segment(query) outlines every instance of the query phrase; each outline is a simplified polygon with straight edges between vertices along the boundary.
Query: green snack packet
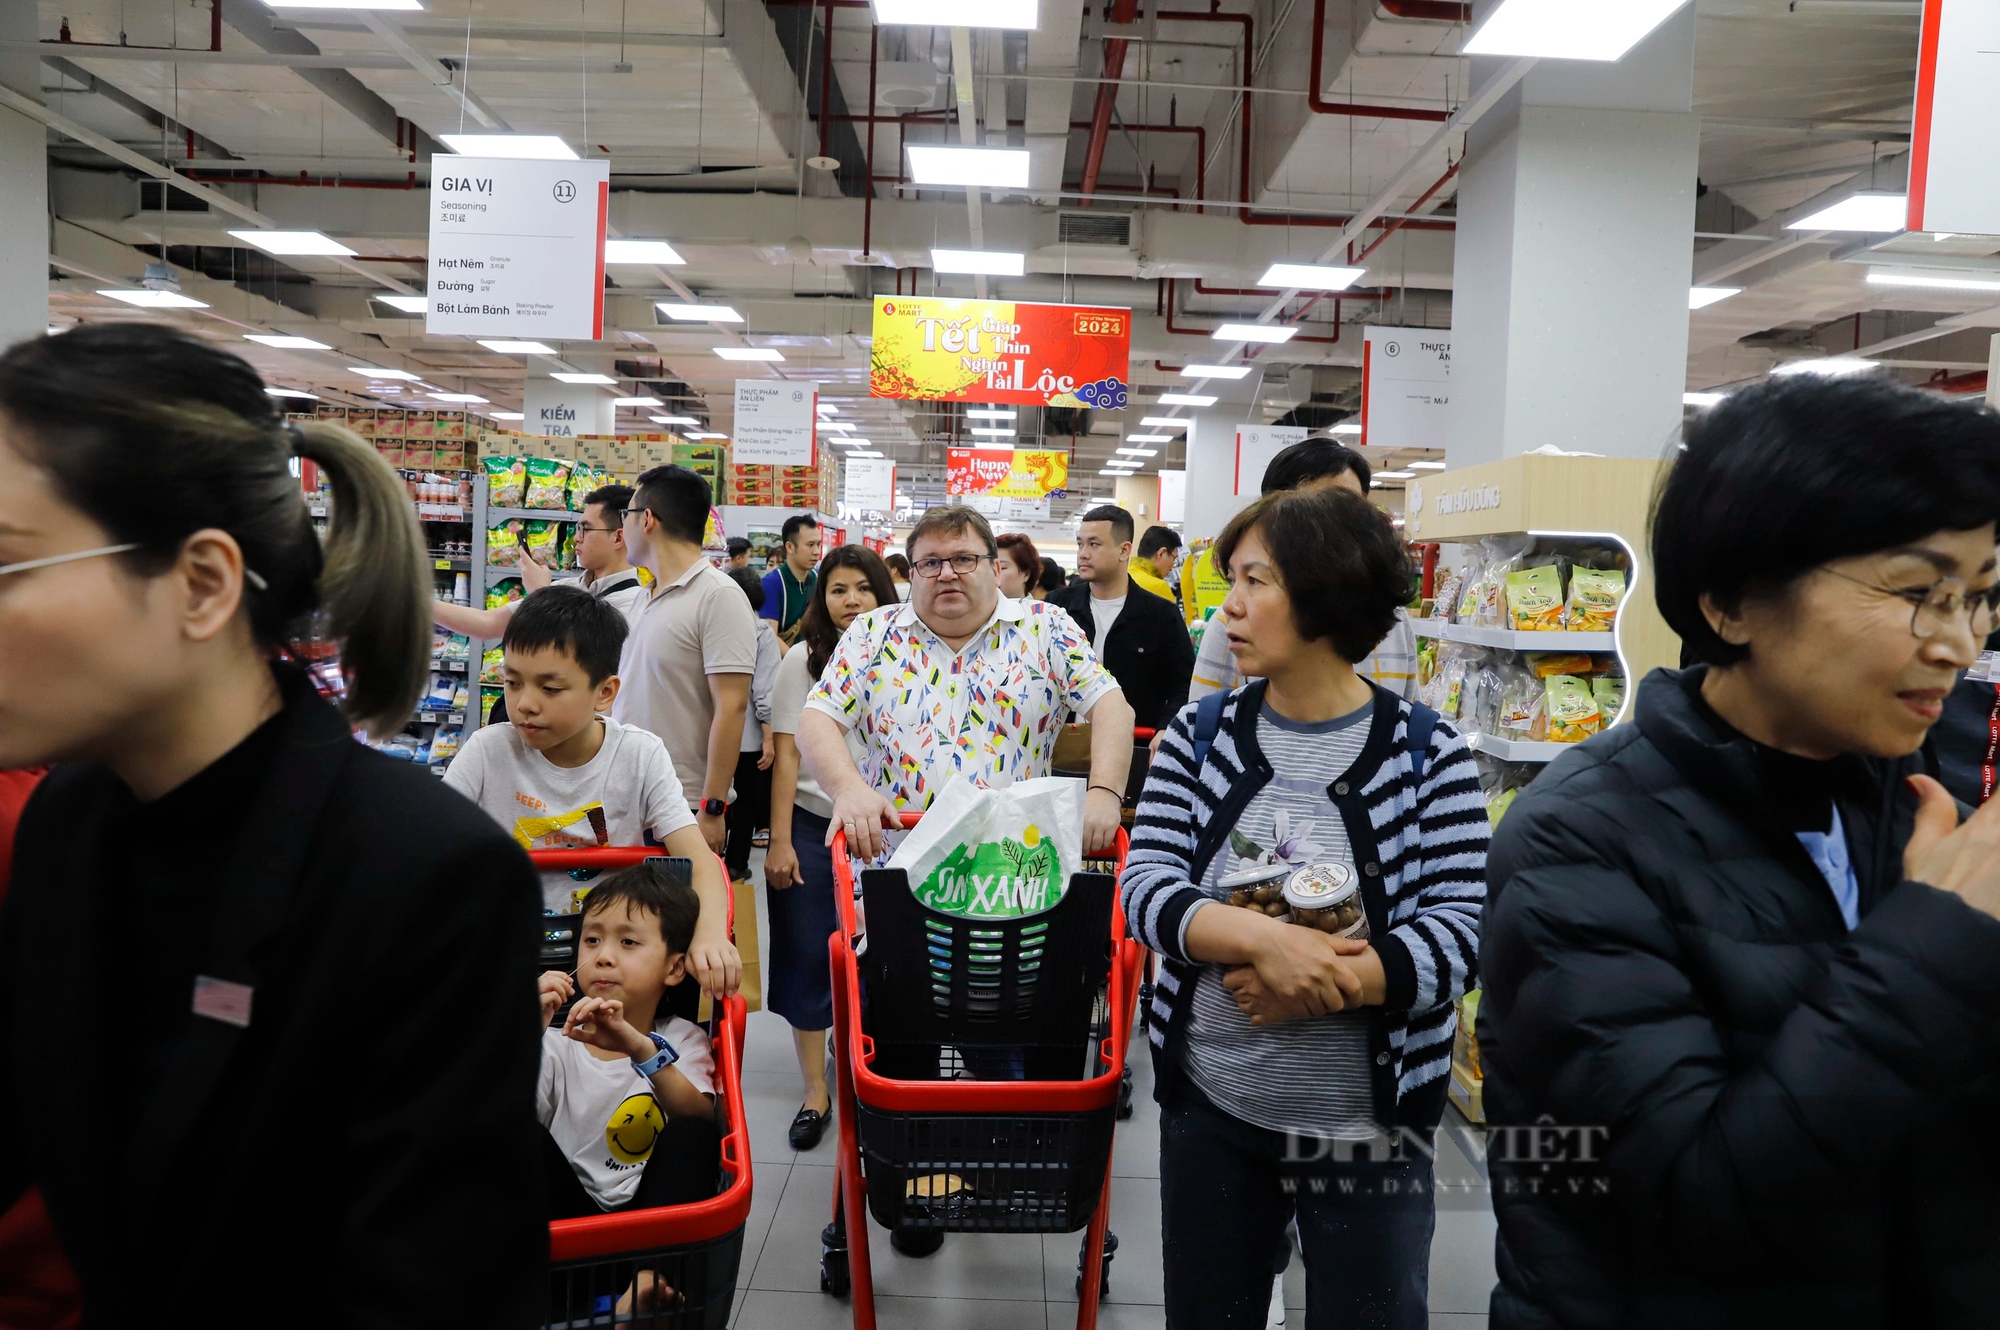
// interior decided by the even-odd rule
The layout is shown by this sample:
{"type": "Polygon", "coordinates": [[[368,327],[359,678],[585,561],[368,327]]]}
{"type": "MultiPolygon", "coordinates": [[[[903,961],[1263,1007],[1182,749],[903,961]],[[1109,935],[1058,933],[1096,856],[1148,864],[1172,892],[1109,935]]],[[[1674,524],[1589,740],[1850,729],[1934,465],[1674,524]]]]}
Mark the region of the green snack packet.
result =
{"type": "Polygon", "coordinates": [[[569,464],[558,459],[544,458],[529,458],[526,462],[526,491],[523,506],[530,509],[564,510],[568,508],[568,483],[570,471],[569,464]]]}
{"type": "Polygon", "coordinates": [[[1555,675],[1546,680],[1546,693],[1548,717],[1548,740],[1561,743],[1579,742],[1599,732],[1603,722],[1589,682],[1569,675],[1555,675]]]}
{"type": "Polygon", "coordinates": [[[1596,676],[1591,681],[1591,690],[1604,724],[1609,725],[1623,709],[1626,693],[1626,679],[1618,676],[1596,676]]]}
{"type": "Polygon", "coordinates": [[[561,533],[559,529],[562,524],[552,521],[531,521],[526,523],[526,530],[522,538],[522,545],[527,555],[544,566],[552,568],[557,565],[560,551],[561,533]]]}
{"type": "Polygon", "coordinates": [[[1613,631],[1620,602],[1625,592],[1625,575],[1623,571],[1577,568],[1572,570],[1568,602],[1564,614],[1564,626],[1571,631],[1613,631]]]}
{"type": "Polygon", "coordinates": [[[481,460],[489,482],[488,504],[492,508],[517,508],[523,506],[523,497],[526,480],[526,470],[522,459],[514,457],[488,457],[481,460]]]}
{"type": "Polygon", "coordinates": [[[1506,588],[1509,626],[1516,631],[1553,631],[1561,629],[1563,605],[1560,574],[1556,566],[1545,566],[1510,572],[1506,578],[1506,588]]]}

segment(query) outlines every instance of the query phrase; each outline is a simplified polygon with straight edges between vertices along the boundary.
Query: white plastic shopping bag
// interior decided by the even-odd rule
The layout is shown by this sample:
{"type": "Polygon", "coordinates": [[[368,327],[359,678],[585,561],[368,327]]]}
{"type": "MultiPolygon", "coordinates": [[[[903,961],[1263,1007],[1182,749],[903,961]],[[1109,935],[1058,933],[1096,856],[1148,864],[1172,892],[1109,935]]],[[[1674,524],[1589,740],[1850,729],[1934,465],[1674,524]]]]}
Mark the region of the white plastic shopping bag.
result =
{"type": "Polygon", "coordinates": [[[1043,912],[1057,904],[1081,862],[1085,783],[1068,777],[1023,780],[1003,789],[984,789],[956,775],[934,798],[922,819],[897,848],[886,866],[904,870],[918,901],[940,912],[973,918],[1011,918],[1043,912]]]}

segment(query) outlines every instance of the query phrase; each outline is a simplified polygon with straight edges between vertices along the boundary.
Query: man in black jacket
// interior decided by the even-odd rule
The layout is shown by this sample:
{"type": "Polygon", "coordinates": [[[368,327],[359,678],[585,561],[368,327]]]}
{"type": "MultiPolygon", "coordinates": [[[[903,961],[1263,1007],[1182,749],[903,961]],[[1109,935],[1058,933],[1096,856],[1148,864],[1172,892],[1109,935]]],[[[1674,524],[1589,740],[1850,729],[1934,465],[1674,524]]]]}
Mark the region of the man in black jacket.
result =
{"type": "Polygon", "coordinates": [[[1060,606],[1079,623],[1132,706],[1138,727],[1163,729],[1186,702],[1195,658],[1191,639],[1173,603],[1138,586],[1129,576],[1135,528],[1132,514],[1115,505],[1101,505],[1084,513],[1078,532],[1080,582],[1050,596],[1050,603],[1060,606]]]}

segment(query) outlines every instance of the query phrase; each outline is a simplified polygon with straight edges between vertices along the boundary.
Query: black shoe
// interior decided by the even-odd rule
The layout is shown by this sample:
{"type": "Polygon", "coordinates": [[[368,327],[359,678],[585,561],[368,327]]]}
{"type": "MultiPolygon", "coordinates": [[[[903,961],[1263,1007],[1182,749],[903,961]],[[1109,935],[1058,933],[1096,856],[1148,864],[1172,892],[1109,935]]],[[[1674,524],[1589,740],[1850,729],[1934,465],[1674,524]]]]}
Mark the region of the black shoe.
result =
{"type": "Polygon", "coordinates": [[[927,1257],[936,1253],[943,1246],[944,1232],[933,1229],[906,1229],[900,1227],[892,1231],[891,1242],[892,1248],[900,1254],[916,1258],[927,1257]]]}
{"type": "Polygon", "coordinates": [[[831,1110],[817,1111],[802,1107],[790,1126],[788,1136],[790,1146],[796,1151],[809,1151],[820,1143],[831,1116],[831,1110]]]}

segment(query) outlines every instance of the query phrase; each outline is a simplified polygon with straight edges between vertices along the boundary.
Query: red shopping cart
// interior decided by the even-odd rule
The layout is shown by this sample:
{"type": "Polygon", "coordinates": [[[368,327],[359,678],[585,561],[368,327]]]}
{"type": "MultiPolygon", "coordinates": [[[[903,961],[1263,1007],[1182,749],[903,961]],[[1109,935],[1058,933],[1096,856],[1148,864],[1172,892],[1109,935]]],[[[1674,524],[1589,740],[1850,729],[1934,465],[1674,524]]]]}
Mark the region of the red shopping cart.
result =
{"type": "Polygon", "coordinates": [[[822,1236],[822,1289],[837,1296],[851,1291],[856,1330],[874,1330],[875,1320],[867,1216],[895,1231],[1065,1233],[1088,1227],[1079,1264],[1079,1330],[1095,1326],[1110,1259],[1106,1240],[1112,1143],[1141,950],[1126,938],[1115,886],[1127,849],[1122,829],[1108,871],[1077,872],[1055,908],[1015,919],[970,919],[933,911],[917,901],[902,870],[869,869],[861,876],[868,931],[864,949],[856,928],[852,868],[841,832],[833,847],[840,928],[828,942],[833,981],[839,1144],[833,1222],[822,1236]]]}
{"type": "MultiPolygon", "coordinates": [[[[585,1327],[629,1326],[633,1330],[721,1330],[729,1324],[753,1186],[751,1154],[740,1072],[748,1013],[741,995],[714,1004],[708,1028],[716,1059],[718,1109],[722,1124],[718,1195],[696,1203],[551,1222],[549,1292],[542,1323],[546,1330],[581,1330],[585,1327]]],[[[667,858],[655,847],[531,851],[536,867],[548,870],[610,870],[657,858],[686,867],[688,860],[667,858]]],[[[574,969],[578,915],[546,918],[541,959],[547,968],[574,969]]],[[[696,1019],[701,994],[689,983],[669,991],[673,1014],[696,1019]]],[[[733,937],[734,900],[728,910],[733,937]]]]}

